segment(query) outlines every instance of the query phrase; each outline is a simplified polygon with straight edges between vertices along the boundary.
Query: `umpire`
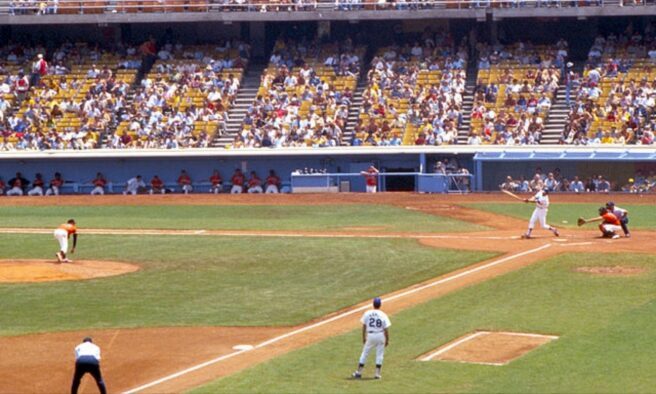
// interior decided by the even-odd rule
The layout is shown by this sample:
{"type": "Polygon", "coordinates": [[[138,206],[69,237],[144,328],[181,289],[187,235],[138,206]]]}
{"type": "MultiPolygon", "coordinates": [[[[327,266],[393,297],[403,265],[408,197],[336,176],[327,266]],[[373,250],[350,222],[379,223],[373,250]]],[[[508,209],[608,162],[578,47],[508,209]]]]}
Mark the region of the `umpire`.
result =
{"type": "Polygon", "coordinates": [[[71,394],[77,394],[82,377],[87,373],[91,374],[95,380],[101,394],[106,394],[106,387],[101,375],[99,361],[100,363],[100,348],[94,344],[91,337],[85,337],[82,343],[75,347],[75,352],[76,360],[75,367],[75,371],[71,389],[71,394]]]}

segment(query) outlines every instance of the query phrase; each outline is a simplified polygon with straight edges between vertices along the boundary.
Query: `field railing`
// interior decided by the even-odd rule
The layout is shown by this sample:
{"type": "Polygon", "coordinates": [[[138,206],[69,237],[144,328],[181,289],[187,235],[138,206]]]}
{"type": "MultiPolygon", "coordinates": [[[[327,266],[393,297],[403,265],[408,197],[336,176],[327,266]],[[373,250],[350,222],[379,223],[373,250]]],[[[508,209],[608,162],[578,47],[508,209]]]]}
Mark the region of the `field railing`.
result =
{"type": "Polygon", "coordinates": [[[354,12],[363,11],[416,11],[434,9],[445,9],[548,8],[642,6],[656,5],[656,0],[593,0],[575,1],[553,0],[436,0],[414,1],[391,1],[380,3],[376,1],[342,0],[333,1],[317,0],[276,1],[248,0],[143,0],[139,1],[125,0],[85,0],[81,1],[63,0],[28,0],[24,1],[12,0],[1,0],[0,5],[0,14],[21,15],[94,14],[133,13],[185,13],[189,12],[204,13],[229,12],[301,12],[324,11],[354,12]]]}

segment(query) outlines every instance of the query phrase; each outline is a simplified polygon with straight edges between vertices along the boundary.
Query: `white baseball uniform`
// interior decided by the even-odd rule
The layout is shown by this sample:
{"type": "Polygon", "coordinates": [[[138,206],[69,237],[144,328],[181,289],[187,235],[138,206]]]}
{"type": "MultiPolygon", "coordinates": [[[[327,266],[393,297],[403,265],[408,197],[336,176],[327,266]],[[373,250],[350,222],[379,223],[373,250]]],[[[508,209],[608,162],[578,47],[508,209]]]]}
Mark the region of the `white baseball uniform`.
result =
{"type": "Polygon", "coordinates": [[[385,346],[385,330],[391,326],[391,322],[386,314],[380,310],[374,309],[364,313],[361,319],[361,323],[366,327],[366,340],[359,361],[360,365],[364,365],[368,356],[370,351],[374,348],[376,348],[376,365],[382,365],[384,356],[385,346]]]}
{"type": "Polygon", "coordinates": [[[544,229],[550,229],[550,227],[547,223],[546,220],[549,204],[549,197],[541,190],[536,193],[534,197],[535,201],[535,208],[530,219],[529,224],[529,229],[533,229],[537,220],[540,224],[544,229]]]}
{"type": "Polygon", "coordinates": [[[68,232],[64,229],[59,228],[55,230],[54,231],[54,237],[58,242],[60,246],[60,251],[66,253],[68,252],[68,232]]]}

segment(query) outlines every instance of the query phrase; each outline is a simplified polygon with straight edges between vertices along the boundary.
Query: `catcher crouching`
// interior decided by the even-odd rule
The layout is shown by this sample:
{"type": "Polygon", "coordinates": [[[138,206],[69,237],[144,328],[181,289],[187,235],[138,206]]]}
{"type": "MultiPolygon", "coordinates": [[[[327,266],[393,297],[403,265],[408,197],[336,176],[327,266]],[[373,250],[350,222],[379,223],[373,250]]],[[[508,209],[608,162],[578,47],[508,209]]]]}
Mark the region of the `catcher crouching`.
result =
{"type": "Polygon", "coordinates": [[[602,233],[602,237],[616,239],[621,237],[618,232],[622,230],[621,224],[619,218],[611,212],[605,207],[600,207],[598,211],[600,216],[594,218],[586,219],[579,217],[577,223],[579,227],[587,223],[601,221],[601,224],[599,224],[599,228],[602,233]]]}

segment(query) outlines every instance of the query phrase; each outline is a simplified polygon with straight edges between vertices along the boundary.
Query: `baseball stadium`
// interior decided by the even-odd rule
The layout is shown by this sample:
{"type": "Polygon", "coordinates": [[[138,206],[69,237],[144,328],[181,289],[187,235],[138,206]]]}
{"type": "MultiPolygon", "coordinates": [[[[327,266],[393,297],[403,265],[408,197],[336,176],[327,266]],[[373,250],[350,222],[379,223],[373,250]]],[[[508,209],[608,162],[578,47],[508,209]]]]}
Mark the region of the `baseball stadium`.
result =
{"type": "Polygon", "coordinates": [[[645,0],[0,0],[0,393],[650,393],[656,386],[656,247],[656,2],[645,0]]]}

